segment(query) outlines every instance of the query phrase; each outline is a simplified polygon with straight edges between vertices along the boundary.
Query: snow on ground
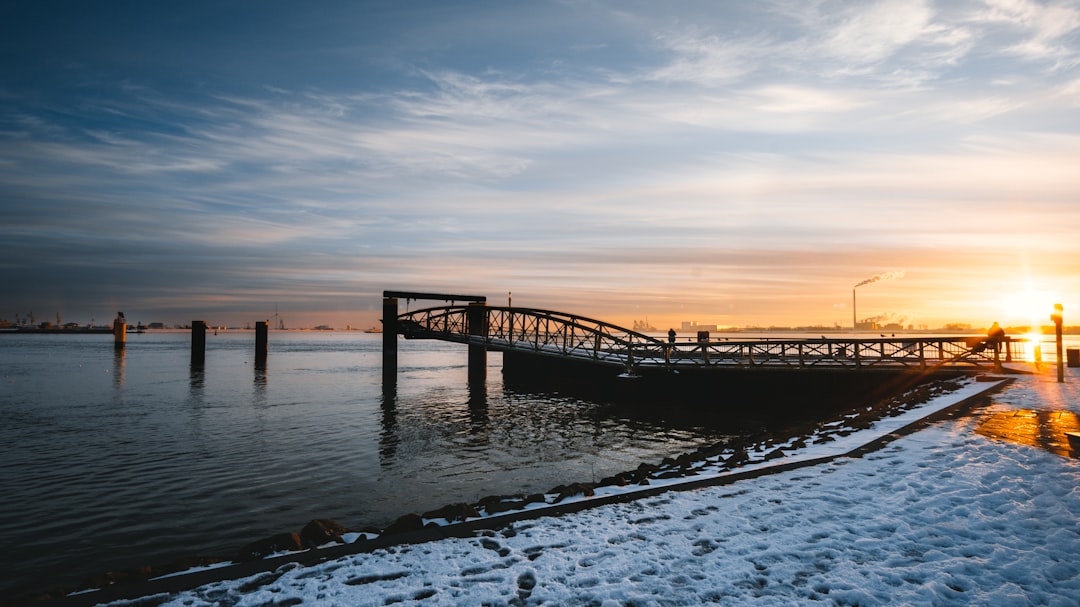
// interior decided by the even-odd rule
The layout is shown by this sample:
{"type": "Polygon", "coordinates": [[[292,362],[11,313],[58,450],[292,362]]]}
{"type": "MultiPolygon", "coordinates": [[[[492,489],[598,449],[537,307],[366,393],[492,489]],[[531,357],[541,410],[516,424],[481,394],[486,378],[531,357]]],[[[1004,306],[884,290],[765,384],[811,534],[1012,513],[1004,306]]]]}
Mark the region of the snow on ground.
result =
{"type": "MultiPolygon", "coordinates": [[[[1077,605],[1080,595],[1080,460],[975,434],[978,416],[942,421],[859,458],[842,457],[826,463],[709,488],[663,494],[558,517],[551,516],[522,521],[478,537],[399,546],[349,556],[315,566],[285,565],[270,574],[211,584],[171,596],[146,597],[126,604],[196,607],[207,605],[598,605],[793,605],[1077,605]]],[[[1080,412],[1080,375],[1070,371],[1069,384],[1058,384],[1051,375],[1022,377],[992,397],[992,408],[1080,412]]]]}

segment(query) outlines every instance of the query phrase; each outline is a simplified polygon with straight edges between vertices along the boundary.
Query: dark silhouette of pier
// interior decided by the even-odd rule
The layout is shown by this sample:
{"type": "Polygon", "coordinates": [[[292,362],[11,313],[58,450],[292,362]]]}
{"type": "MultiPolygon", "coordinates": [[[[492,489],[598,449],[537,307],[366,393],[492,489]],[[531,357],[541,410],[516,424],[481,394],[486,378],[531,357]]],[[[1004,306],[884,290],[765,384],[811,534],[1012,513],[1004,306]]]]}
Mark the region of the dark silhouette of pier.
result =
{"type": "Polygon", "coordinates": [[[876,336],[741,339],[700,332],[683,339],[657,337],[584,316],[536,308],[488,305],[486,297],[432,293],[385,291],[383,312],[384,386],[396,383],[398,335],[411,339],[439,339],[469,346],[469,384],[483,383],[487,351],[503,352],[503,380],[509,385],[550,390],[571,390],[602,398],[629,401],[710,403],[737,402],[772,407],[781,413],[793,407],[847,405],[891,394],[929,379],[960,377],[964,375],[1024,371],[1007,365],[1025,359],[1024,341],[1003,337],[988,345],[986,336],[876,336]],[[398,299],[442,301],[443,305],[398,313],[398,299]]]}

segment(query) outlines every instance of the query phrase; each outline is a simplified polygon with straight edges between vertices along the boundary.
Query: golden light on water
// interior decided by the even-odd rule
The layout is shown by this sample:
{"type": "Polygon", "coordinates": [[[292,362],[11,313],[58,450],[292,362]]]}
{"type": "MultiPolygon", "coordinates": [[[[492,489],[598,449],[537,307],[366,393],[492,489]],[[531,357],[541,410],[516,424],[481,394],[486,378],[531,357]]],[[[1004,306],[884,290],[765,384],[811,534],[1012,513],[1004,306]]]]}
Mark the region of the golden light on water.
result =
{"type": "Polygon", "coordinates": [[[1019,337],[1027,341],[1023,350],[1025,362],[1038,363],[1042,362],[1041,344],[1042,336],[1039,332],[1029,332],[1019,337]]]}

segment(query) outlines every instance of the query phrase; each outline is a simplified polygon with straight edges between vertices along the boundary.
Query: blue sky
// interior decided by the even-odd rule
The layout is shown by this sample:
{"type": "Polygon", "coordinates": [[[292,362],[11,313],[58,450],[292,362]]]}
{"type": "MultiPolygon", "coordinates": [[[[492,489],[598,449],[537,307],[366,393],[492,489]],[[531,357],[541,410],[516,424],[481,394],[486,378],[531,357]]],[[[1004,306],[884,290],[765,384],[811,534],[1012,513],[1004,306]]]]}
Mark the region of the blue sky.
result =
{"type": "Polygon", "coordinates": [[[850,325],[852,286],[874,275],[903,272],[903,277],[858,287],[858,316],[935,327],[947,322],[1040,322],[1053,303],[1080,304],[1080,4],[1021,0],[929,2],[891,2],[183,2],[33,2],[0,8],[0,269],[6,277],[0,319],[35,314],[39,320],[104,321],[123,309],[130,320],[243,324],[281,312],[288,324],[373,325],[384,289],[478,293],[500,304],[512,290],[515,304],[557,309],[627,324],[640,317],[665,326],[687,320],[726,325],[850,325]]]}

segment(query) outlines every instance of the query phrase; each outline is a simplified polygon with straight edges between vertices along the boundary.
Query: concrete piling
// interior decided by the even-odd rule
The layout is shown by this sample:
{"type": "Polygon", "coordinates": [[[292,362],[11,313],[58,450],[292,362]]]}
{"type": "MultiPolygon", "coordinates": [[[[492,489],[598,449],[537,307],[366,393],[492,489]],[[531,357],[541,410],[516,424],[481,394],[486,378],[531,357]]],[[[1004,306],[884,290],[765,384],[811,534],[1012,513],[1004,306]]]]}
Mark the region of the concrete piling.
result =
{"type": "Polygon", "coordinates": [[[481,343],[471,343],[468,347],[468,374],[470,386],[478,386],[486,383],[486,372],[487,368],[486,357],[487,349],[483,342],[487,337],[488,328],[487,323],[487,305],[483,302],[474,302],[469,304],[467,314],[467,330],[471,342],[476,341],[481,343]]]}
{"type": "Polygon", "coordinates": [[[397,323],[398,309],[398,299],[394,297],[384,297],[382,317],[383,380],[384,388],[396,385],[398,337],[397,323]]]}
{"type": "Polygon", "coordinates": [[[268,354],[268,321],[257,321],[255,327],[255,366],[265,368],[268,354]]]}
{"type": "Polygon", "coordinates": [[[194,368],[203,368],[205,365],[205,358],[206,336],[207,325],[205,321],[201,320],[193,320],[191,324],[192,345],[191,348],[191,366],[194,368]]]}

